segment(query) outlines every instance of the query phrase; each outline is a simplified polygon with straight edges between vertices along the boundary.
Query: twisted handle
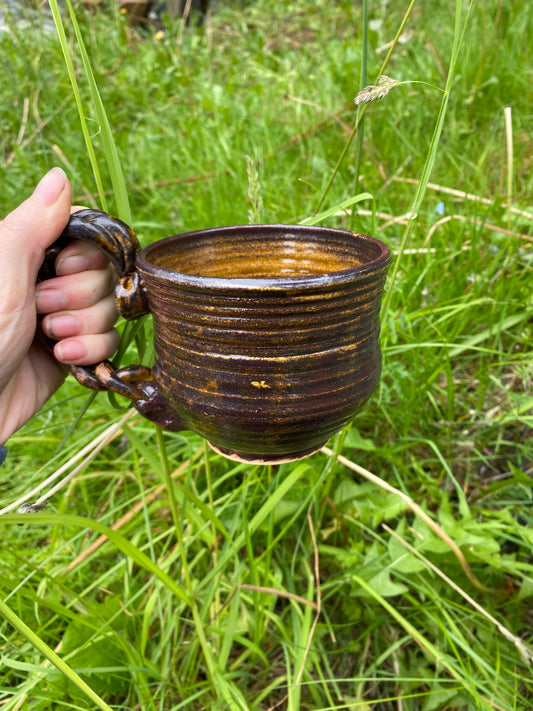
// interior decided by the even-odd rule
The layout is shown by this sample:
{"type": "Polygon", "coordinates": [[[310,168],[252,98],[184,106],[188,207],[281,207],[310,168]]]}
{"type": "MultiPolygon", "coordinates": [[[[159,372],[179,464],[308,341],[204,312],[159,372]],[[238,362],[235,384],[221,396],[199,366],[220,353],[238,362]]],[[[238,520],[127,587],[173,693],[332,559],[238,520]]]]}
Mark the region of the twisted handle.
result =
{"type": "MultiPolygon", "coordinates": [[[[134,232],[126,223],[99,210],[85,209],[73,214],[59,238],[47,251],[37,279],[38,283],[55,276],[55,261],[60,251],[72,240],[79,239],[95,245],[101,249],[111,261],[117,273],[117,281],[115,287],[115,299],[119,315],[128,320],[133,320],[149,312],[147,296],[139,273],[136,268],[136,256],[140,249],[140,244],[134,232]]],[[[70,366],[70,371],[79,383],[90,389],[100,391],[108,390],[131,399],[137,410],[147,418],[168,429],[175,430],[183,429],[183,425],[158,388],[150,368],[139,365],[131,365],[117,370],[108,360],[91,366],[70,366]]],[[[54,342],[43,336],[51,350],[54,342]]]]}
{"type": "Polygon", "coordinates": [[[71,240],[78,239],[91,243],[100,248],[110,260],[116,270],[118,279],[115,288],[116,305],[121,316],[130,321],[149,312],[147,297],[139,274],[136,269],[136,256],[140,249],[138,238],[133,231],[126,223],[99,210],[86,209],[74,213],[70,218],[64,230],[58,239],[46,252],[44,261],[39,273],[37,281],[42,281],[55,276],[54,262],[59,253],[71,240]]]}

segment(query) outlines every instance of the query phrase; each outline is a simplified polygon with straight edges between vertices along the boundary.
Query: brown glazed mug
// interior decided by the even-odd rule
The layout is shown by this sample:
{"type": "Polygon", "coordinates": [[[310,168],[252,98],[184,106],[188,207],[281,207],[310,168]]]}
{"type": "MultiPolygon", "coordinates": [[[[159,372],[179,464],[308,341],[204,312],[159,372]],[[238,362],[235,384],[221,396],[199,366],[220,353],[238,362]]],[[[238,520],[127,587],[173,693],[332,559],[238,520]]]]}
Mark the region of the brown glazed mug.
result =
{"type": "Polygon", "coordinates": [[[379,311],[391,251],[375,238],[337,229],[290,225],[254,225],[211,228],[168,237],[141,249],[136,236],[126,224],[98,210],[84,210],[73,214],[59,241],[48,252],[39,279],[49,278],[55,256],[65,243],[77,238],[97,245],[108,255],[118,274],[115,295],[119,313],[128,320],[149,312],[153,316],[156,359],[153,369],[138,364],[116,369],[107,361],[88,367],[72,366],[71,371],[79,382],[94,390],[110,390],[130,399],[144,417],[171,431],[191,430],[203,436],[220,453],[243,462],[276,463],[302,458],[320,449],[330,438],[354,418],[378,384],[381,368],[379,311]]]}

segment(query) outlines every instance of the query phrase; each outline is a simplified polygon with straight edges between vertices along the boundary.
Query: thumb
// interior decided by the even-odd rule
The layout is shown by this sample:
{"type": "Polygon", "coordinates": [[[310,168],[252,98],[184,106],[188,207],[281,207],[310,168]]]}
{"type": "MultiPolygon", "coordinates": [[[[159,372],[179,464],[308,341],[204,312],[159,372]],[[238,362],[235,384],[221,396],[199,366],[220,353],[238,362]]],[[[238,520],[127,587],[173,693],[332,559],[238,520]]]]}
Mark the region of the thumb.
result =
{"type": "MultiPolygon", "coordinates": [[[[50,246],[61,233],[67,222],[70,215],[71,189],[69,181],[61,168],[53,168],[41,180],[30,197],[6,217],[0,224],[0,280],[4,299],[4,293],[16,311],[22,309],[29,299],[33,300],[33,292],[38,271],[42,263],[45,249],[50,246]]],[[[3,312],[8,311],[3,304],[3,312]]]]}

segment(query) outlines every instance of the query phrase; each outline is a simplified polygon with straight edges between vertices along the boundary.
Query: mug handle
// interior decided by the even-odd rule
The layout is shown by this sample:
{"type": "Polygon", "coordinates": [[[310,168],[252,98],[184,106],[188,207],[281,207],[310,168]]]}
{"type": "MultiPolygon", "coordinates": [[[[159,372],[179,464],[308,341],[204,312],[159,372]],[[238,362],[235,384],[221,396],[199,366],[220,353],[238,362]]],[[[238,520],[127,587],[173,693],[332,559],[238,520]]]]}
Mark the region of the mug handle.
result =
{"type": "MultiPolygon", "coordinates": [[[[37,278],[38,283],[55,276],[55,261],[59,253],[67,244],[76,239],[91,243],[100,248],[110,260],[118,274],[115,288],[115,301],[119,314],[129,321],[149,313],[148,301],[140,273],[136,270],[136,258],[140,245],[136,235],[126,223],[99,210],[86,209],[73,213],[59,238],[47,250],[37,278]]],[[[90,389],[100,391],[108,390],[132,400],[135,407],[143,416],[168,430],[177,431],[187,428],[171,407],[157,385],[152,370],[145,366],[133,364],[116,370],[109,360],[90,366],[70,366],[70,371],[79,383],[90,389]]],[[[42,338],[49,349],[53,349],[54,341],[43,334],[42,338]]]]}

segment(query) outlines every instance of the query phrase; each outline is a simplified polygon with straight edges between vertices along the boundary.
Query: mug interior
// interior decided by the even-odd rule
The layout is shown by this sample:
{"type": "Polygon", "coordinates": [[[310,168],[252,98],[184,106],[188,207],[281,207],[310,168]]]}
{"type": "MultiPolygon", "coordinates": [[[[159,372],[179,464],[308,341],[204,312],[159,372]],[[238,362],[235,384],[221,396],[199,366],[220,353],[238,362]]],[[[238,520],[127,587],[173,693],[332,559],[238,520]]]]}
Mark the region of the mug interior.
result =
{"type": "Polygon", "coordinates": [[[379,240],[346,231],[319,227],[275,225],[249,225],[217,228],[185,233],[164,239],[144,249],[141,256],[149,265],[166,271],[193,276],[211,278],[254,280],[321,276],[360,268],[385,259],[388,255],[388,250],[379,240]]]}

